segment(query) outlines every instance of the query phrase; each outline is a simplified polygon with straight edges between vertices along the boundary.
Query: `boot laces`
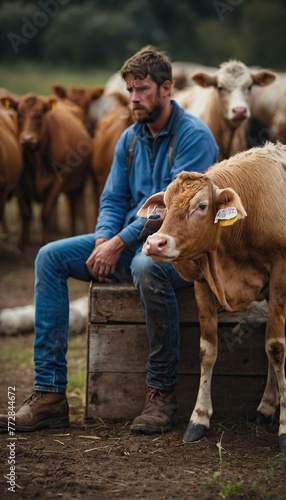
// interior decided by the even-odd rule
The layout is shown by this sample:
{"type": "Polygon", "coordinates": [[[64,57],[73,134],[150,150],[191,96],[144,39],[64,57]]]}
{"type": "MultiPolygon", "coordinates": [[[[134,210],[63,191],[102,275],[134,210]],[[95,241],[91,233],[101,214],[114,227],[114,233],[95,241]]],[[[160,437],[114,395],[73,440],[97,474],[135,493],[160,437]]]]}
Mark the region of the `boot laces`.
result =
{"type": "Polygon", "coordinates": [[[157,395],[161,396],[161,398],[162,398],[166,397],[169,393],[168,392],[160,391],[159,389],[155,388],[148,387],[148,389],[147,394],[146,401],[150,401],[154,399],[157,395]]]}
{"type": "Polygon", "coordinates": [[[29,398],[26,398],[28,399],[24,401],[23,406],[26,405],[31,405],[35,404],[42,396],[42,393],[38,391],[33,391],[33,392],[29,398]]]}
{"type": "Polygon", "coordinates": [[[147,401],[149,401],[153,400],[156,395],[158,390],[154,388],[148,388],[147,397],[147,401]]]}

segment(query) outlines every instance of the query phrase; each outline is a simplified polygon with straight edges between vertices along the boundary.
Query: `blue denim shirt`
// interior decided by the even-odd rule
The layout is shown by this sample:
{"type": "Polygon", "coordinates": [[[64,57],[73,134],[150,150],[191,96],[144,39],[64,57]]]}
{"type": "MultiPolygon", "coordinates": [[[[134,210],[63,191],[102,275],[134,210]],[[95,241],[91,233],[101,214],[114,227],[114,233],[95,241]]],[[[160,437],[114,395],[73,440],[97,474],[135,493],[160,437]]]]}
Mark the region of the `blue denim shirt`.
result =
{"type": "Polygon", "coordinates": [[[137,212],[150,195],[166,189],[167,185],[175,178],[176,174],[184,170],[202,172],[217,161],[218,148],[210,129],[198,118],[185,112],[179,121],[180,106],[173,100],[173,111],[167,123],[154,139],[152,138],[145,124],[135,123],[125,130],[120,137],[116,145],[112,167],[100,200],[100,210],[95,232],[95,239],[100,238],[109,239],[118,234],[127,246],[138,244],[138,238],[147,219],[136,216],[137,212]],[[131,171],[128,173],[127,156],[127,151],[132,132],[138,137],[135,148],[131,171]],[[177,133],[174,152],[174,165],[170,167],[169,156],[169,146],[174,133],[177,133]]]}

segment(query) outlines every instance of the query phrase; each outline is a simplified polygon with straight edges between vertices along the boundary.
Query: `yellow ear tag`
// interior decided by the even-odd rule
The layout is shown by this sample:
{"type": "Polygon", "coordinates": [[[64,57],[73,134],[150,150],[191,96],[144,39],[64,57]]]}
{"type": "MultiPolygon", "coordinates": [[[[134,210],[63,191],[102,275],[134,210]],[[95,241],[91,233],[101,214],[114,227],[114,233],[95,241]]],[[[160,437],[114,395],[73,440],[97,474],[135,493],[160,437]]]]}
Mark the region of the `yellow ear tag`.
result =
{"type": "Polygon", "coordinates": [[[5,99],[5,107],[8,111],[10,108],[10,103],[9,99],[5,99]]]}
{"type": "Polygon", "coordinates": [[[235,217],[227,220],[220,220],[219,223],[220,226],[228,226],[233,224],[238,218],[238,216],[235,217]]]}
{"type": "Polygon", "coordinates": [[[54,110],[56,106],[56,101],[52,101],[51,106],[51,110],[54,110]]]}
{"type": "Polygon", "coordinates": [[[236,207],[228,207],[223,209],[219,209],[217,213],[215,218],[214,223],[218,223],[219,221],[219,225],[224,226],[232,225],[236,220],[238,217],[237,211],[236,207]]]}

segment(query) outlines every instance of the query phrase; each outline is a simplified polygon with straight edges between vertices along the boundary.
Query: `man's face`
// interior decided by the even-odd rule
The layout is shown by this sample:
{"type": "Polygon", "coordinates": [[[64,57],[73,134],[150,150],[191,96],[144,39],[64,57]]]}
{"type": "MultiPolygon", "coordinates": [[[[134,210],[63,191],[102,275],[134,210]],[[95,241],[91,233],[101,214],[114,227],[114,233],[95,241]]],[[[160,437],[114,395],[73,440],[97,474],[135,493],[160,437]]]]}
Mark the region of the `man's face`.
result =
{"type": "Polygon", "coordinates": [[[144,79],[134,78],[132,74],[129,74],[126,78],[126,87],[130,95],[131,101],[131,108],[133,119],[138,122],[143,123],[152,123],[157,119],[161,112],[163,107],[163,99],[161,95],[161,87],[148,76],[144,79]]]}

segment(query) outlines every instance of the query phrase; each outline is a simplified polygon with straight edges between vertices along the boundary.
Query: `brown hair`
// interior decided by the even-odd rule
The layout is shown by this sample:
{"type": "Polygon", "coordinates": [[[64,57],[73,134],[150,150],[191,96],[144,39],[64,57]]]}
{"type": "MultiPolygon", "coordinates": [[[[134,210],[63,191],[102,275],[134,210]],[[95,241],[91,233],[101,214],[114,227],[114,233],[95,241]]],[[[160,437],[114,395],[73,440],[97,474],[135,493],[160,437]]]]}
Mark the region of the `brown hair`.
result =
{"type": "Polygon", "coordinates": [[[121,77],[125,80],[126,76],[131,73],[135,78],[144,79],[149,75],[159,86],[165,81],[168,80],[172,82],[172,67],[171,62],[167,54],[148,44],[137,52],[124,63],[120,71],[121,77]]]}

